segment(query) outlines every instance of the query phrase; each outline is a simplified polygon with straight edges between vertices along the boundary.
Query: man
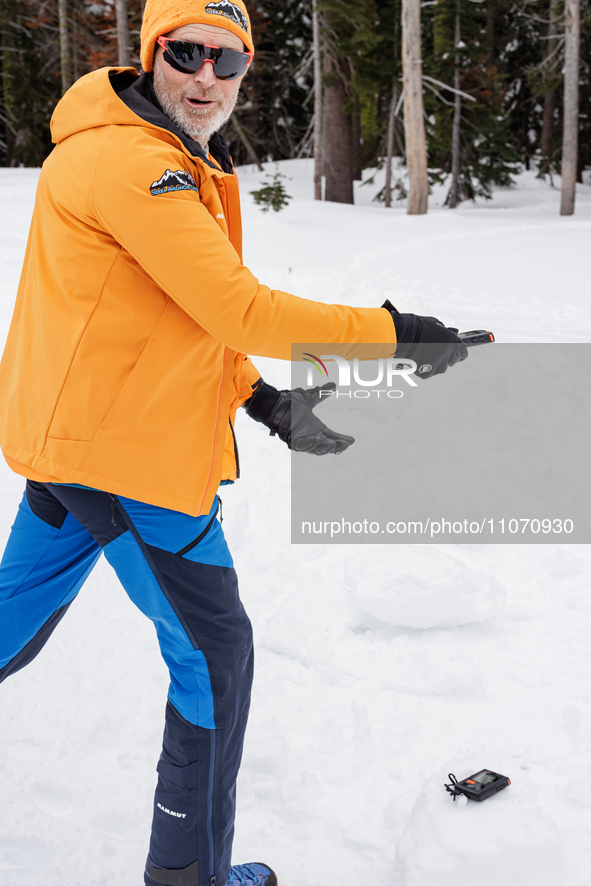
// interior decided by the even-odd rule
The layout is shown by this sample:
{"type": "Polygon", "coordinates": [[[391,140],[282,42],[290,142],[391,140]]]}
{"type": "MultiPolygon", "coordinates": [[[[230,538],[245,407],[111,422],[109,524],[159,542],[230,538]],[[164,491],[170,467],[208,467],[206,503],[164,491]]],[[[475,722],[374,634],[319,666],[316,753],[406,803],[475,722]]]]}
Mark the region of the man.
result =
{"type": "Polygon", "coordinates": [[[0,440],[8,464],[28,482],[0,569],[0,680],[21,669],[39,653],[103,551],[133,601],[153,622],[171,678],[145,882],[149,886],[222,886],[235,880],[259,886],[273,886],[277,879],[268,865],[231,865],[236,777],[240,762],[252,680],[252,630],[239,598],[232,561],[217,516],[217,487],[238,478],[238,459],[233,423],[239,405],[292,447],[318,454],[342,452],[353,439],[330,431],[314,416],[315,392],[280,392],[262,381],[246,354],[290,359],[291,342],[380,343],[439,341],[447,344],[434,374],[466,356],[458,337],[433,319],[398,313],[392,308],[358,309],[309,301],[262,286],[242,264],[238,191],[228,150],[217,132],[230,115],[253,52],[250,22],[241,0],[147,0],[142,30],[142,76],[131,69],[102,69],[79,80],[60,101],[51,124],[56,147],[42,170],[17,302],[0,371],[0,440]]]}

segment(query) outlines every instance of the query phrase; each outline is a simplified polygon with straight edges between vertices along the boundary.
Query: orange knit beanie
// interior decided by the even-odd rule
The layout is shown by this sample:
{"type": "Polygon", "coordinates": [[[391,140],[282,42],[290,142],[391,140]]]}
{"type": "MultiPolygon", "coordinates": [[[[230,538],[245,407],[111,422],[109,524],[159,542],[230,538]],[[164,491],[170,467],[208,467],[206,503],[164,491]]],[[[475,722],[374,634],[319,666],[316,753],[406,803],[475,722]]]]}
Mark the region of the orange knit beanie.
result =
{"type": "Polygon", "coordinates": [[[144,12],[141,33],[141,59],[143,71],[152,71],[154,53],[157,37],[168,33],[174,29],[191,24],[206,24],[224,28],[238,35],[250,51],[254,51],[250,21],[244,2],[240,0],[219,0],[211,2],[204,0],[147,0],[144,12]]]}

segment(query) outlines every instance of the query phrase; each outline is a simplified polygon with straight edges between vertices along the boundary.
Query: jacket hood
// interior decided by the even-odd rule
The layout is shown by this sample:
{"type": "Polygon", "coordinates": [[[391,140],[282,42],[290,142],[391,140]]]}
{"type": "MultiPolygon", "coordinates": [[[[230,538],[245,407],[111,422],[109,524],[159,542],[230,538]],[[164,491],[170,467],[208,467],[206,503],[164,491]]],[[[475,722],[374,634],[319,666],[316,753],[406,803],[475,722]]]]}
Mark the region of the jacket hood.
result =
{"type": "MultiPolygon", "coordinates": [[[[57,144],[76,133],[101,126],[118,125],[153,126],[171,133],[179,140],[191,156],[198,157],[209,166],[217,168],[216,164],[211,162],[201,146],[178,128],[162,110],[155,95],[150,74],[140,74],[133,68],[102,68],[80,78],[65,94],[56,107],[51,120],[52,141],[57,144]]],[[[222,137],[216,132],[210,139],[209,152],[226,173],[234,173],[229,151],[222,137]]]]}
{"type": "Polygon", "coordinates": [[[136,125],[145,125],[143,121],[119,98],[111,82],[112,78],[124,78],[128,87],[139,77],[134,68],[103,68],[85,75],[75,82],[58,103],[51,120],[51,131],[53,143],[58,144],[65,139],[79,132],[96,127],[115,124],[136,125]]]}

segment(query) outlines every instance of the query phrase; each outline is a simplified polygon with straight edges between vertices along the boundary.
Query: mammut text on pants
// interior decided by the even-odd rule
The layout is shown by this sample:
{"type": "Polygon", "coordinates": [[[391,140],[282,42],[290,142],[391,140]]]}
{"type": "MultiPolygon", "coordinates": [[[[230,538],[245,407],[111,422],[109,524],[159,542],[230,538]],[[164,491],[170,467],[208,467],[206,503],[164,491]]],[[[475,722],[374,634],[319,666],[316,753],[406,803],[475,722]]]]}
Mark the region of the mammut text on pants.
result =
{"type": "Polygon", "coordinates": [[[159,762],[151,840],[145,881],[148,886],[158,883],[174,886],[211,886],[212,882],[225,885],[229,873],[235,809],[235,783],[241,757],[249,703],[253,663],[251,626],[240,600],[234,567],[216,514],[217,501],[208,516],[194,517],[95,490],[29,481],[0,566],[0,680],[22,668],[37,655],[69,607],[103,550],[132,601],[154,622],[163,658],[171,672],[162,754],[159,762]]]}

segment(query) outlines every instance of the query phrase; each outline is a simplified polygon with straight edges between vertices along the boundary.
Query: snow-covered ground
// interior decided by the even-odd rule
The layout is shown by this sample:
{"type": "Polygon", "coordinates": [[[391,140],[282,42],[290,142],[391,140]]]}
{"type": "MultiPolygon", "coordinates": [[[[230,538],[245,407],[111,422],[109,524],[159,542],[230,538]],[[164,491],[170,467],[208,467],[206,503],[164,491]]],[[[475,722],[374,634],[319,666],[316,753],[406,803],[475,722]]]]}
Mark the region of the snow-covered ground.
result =
{"type": "MultiPolygon", "coordinates": [[[[266,860],[277,870],[282,886],[372,882],[389,886],[571,886],[591,883],[591,605],[591,552],[588,546],[291,546],[289,521],[290,465],[287,449],[241,416],[239,429],[243,480],[224,492],[224,525],[240,578],[242,595],[254,624],[258,657],[252,711],[240,779],[234,861],[266,860]],[[513,785],[484,804],[455,805],[442,788],[450,771],[462,778],[485,766],[509,775],[513,785]]],[[[0,884],[7,886],[141,886],[168,680],[151,628],[131,604],[103,560],[39,659],[2,685],[0,708],[0,884]]],[[[251,167],[239,170],[244,197],[245,260],[264,283],[315,299],[374,307],[389,297],[400,309],[436,315],[461,328],[488,327],[504,342],[591,341],[589,256],[591,185],[578,186],[576,216],[559,218],[559,191],[525,173],[513,189],[496,191],[493,201],[442,209],[443,191],[433,195],[429,215],[409,218],[401,206],[388,211],[370,200],[380,186],[357,187],[355,207],[313,202],[310,161],[280,163],[293,202],[281,214],[261,214],[248,195],[262,179],[251,167]]],[[[33,203],[36,170],[0,170],[0,334],[9,321],[33,203]]],[[[23,486],[22,480],[1,466],[0,538],[6,539],[23,486]]],[[[256,360],[267,380],[289,386],[289,365],[256,360]]]]}

